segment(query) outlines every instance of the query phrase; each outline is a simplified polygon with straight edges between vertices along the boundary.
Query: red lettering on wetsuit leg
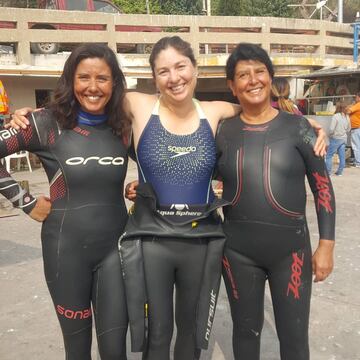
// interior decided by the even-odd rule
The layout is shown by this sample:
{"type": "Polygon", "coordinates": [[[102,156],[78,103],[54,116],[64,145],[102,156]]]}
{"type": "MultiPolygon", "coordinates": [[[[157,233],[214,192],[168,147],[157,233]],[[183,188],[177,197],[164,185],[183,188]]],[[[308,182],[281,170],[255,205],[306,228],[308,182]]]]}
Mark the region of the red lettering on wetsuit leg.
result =
{"type": "Polygon", "coordinates": [[[292,273],[290,278],[290,282],[288,283],[287,296],[289,296],[289,294],[290,290],[293,294],[295,299],[299,299],[300,297],[299,292],[299,288],[301,285],[301,279],[302,269],[304,258],[304,254],[302,254],[302,258],[300,259],[297,253],[293,253],[292,255],[293,259],[293,262],[291,266],[292,273]]]}
{"type": "Polygon", "coordinates": [[[60,305],[57,305],[56,307],[56,311],[61,315],[69,319],[84,319],[88,318],[92,315],[91,308],[80,310],[75,311],[70,309],[67,309],[60,305]]]}
{"type": "Polygon", "coordinates": [[[317,211],[320,211],[320,205],[324,208],[326,212],[331,213],[333,212],[331,205],[331,203],[332,197],[330,193],[329,180],[328,176],[322,176],[318,173],[317,172],[312,174],[314,177],[316,181],[316,188],[319,190],[317,202],[317,211]]]}
{"type": "Polygon", "coordinates": [[[224,256],[222,260],[223,265],[226,272],[232,288],[233,296],[237,301],[239,299],[239,295],[237,290],[235,281],[233,277],[230,264],[226,256],[224,256]]]}

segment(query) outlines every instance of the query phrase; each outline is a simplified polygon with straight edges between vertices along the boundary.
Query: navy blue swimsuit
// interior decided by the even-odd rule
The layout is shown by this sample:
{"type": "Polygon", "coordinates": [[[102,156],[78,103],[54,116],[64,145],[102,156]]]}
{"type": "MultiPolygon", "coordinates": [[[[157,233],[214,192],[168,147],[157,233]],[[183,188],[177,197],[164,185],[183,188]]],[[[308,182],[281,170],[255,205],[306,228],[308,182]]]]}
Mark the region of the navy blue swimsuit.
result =
{"type": "Polygon", "coordinates": [[[200,125],[196,131],[188,135],[180,135],[172,134],[163,127],[159,117],[159,100],[155,106],[149,121],[140,138],[137,150],[137,156],[139,171],[139,178],[141,182],[149,182],[153,187],[161,205],[178,204],[206,204],[212,201],[214,197],[211,185],[212,175],[216,159],[216,147],[213,132],[203,112],[198,103],[194,101],[200,120],[200,125]]]}

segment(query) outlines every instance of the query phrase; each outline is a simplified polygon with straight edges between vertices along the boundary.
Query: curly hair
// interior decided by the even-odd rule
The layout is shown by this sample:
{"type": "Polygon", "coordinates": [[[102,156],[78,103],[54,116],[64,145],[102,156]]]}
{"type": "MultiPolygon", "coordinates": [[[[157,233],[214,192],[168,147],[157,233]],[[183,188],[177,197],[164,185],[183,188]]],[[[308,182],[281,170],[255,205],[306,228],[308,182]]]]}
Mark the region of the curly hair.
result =
{"type": "Polygon", "coordinates": [[[54,95],[48,106],[53,112],[61,128],[66,129],[73,129],[77,124],[77,115],[80,108],[80,105],[74,94],[74,77],[78,64],[83,60],[89,58],[98,58],[104,60],[109,67],[111,71],[113,82],[113,86],[111,98],[106,105],[105,110],[108,117],[107,123],[113,130],[115,134],[124,140],[126,140],[130,132],[131,124],[131,119],[125,110],[124,102],[126,83],[124,75],[120,68],[115,54],[107,45],[101,44],[88,43],[81,45],[74,49],[65,63],[63,72],[54,91],[54,95]]]}

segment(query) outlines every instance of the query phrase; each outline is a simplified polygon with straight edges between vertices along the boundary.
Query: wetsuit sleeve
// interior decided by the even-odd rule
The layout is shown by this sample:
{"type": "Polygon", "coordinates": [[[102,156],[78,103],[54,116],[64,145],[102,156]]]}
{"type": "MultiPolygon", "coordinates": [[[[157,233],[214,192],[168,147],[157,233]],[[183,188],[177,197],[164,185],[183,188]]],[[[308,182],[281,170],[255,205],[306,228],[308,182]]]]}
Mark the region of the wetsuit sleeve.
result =
{"type": "Polygon", "coordinates": [[[136,162],[137,161],[136,150],[135,152],[134,138],[132,133],[129,139],[128,156],[133,160],[136,162]]]}
{"type": "Polygon", "coordinates": [[[226,142],[223,135],[223,131],[222,130],[225,125],[224,122],[226,120],[221,120],[218,125],[215,138],[216,142],[216,165],[214,170],[213,179],[215,179],[221,181],[222,177],[219,170],[219,166],[218,166],[220,162],[223,158],[226,147],[226,142]]]}
{"type": "Polygon", "coordinates": [[[322,239],[335,240],[335,197],[331,181],[327,172],[324,160],[321,158],[314,155],[313,148],[313,144],[316,139],[314,131],[306,119],[301,119],[300,122],[299,139],[298,148],[305,162],[307,177],[314,197],[320,237],[322,239]]]}
{"type": "MultiPolygon", "coordinates": [[[[29,117],[30,124],[26,130],[22,129],[18,131],[14,129],[2,130],[0,132],[0,159],[22,150],[33,152],[40,148],[40,142],[33,119],[29,117]]],[[[36,199],[22,188],[19,185],[6,170],[4,165],[0,163],[0,193],[10,201],[13,205],[15,207],[22,209],[25,213],[29,214],[36,204],[36,199]]]]}

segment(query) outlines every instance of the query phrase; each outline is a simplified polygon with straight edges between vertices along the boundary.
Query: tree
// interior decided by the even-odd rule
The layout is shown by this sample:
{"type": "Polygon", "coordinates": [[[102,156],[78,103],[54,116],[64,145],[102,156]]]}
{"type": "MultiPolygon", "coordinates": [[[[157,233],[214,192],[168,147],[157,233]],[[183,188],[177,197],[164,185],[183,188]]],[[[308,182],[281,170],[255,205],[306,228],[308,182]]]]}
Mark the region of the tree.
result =
{"type": "Polygon", "coordinates": [[[290,17],[292,14],[292,9],[287,6],[290,2],[290,0],[216,0],[213,5],[213,14],[216,15],[251,16],[263,16],[286,17],[290,17]]]}
{"type": "Polygon", "coordinates": [[[215,15],[231,15],[233,16],[242,15],[242,9],[243,1],[241,0],[217,0],[214,5],[213,3],[212,6],[213,9],[212,14],[215,15]]]}
{"type": "Polygon", "coordinates": [[[162,15],[163,14],[181,14],[196,15],[201,14],[202,6],[202,1],[200,0],[176,0],[178,1],[170,0],[159,0],[162,15]]]}
{"type": "MultiPolygon", "coordinates": [[[[343,23],[349,23],[354,22],[355,18],[356,12],[360,10],[359,4],[359,0],[343,0],[343,23]]],[[[309,18],[310,14],[314,11],[315,7],[310,6],[303,6],[305,5],[315,4],[317,0],[302,0],[300,1],[292,1],[293,5],[294,4],[304,5],[296,8],[294,12],[296,17],[309,18]]],[[[331,9],[333,13],[338,14],[338,0],[328,0],[326,5],[331,9]]],[[[330,12],[326,8],[323,11],[323,19],[331,21],[337,21],[337,18],[330,12]]],[[[319,18],[320,12],[321,11],[317,11],[313,16],[314,19],[319,18]]]]}
{"type": "MultiPolygon", "coordinates": [[[[124,13],[133,14],[138,14],[136,13],[142,14],[140,13],[145,14],[147,13],[146,4],[146,0],[115,0],[114,2],[124,13]]],[[[157,13],[159,12],[159,8],[158,1],[156,0],[149,0],[150,13],[157,13]]]]}
{"type": "Polygon", "coordinates": [[[253,0],[251,1],[244,1],[243,10],[245,16],[264,16],[287,17],[291,17],[292,13],[293,13],[292,9],[288,7],[290,0],[253,0]]]}
{"type": "MultiPolygon", "coordinates": [[[[178,1],[170,0],[149,0],[150,14],[189,14],[196,15],[201,14],[202,6],[202,0],[176,0],[178,1]]],[[[146,0],[115,0],[114,2],[121,8],[124,13],[146,13],[146,0]]]]}

